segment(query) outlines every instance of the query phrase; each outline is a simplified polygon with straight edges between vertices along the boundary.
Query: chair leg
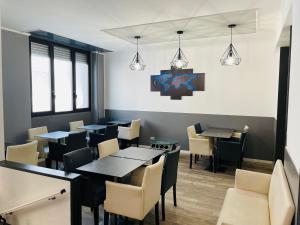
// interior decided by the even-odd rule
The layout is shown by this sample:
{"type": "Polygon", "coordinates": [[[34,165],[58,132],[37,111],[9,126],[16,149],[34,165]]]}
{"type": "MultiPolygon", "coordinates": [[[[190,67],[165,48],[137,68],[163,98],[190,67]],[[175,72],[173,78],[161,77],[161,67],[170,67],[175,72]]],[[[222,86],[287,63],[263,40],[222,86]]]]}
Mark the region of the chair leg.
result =
{"type": "Polygon", "coordinates": [[[144,225],[144,220],[141,220],[139,223],[139,225],[144,225]]]}
{"type": "Polygon", "coordinates": [[[159,225],[159,202],[157,202],[155,206],[155,224],[158,225],[159,225]]]}
{"type": "Polygon", "coordinates": [[[161,207],[162,209],[161,208],[162,212],[162,220],[165,221],[165,194],[162,194],[161,197],[161,207]]]}
{"type": "Polygon", "coordinates": [[[136,143],[138,148],[139,146],[139,138],[137,138],[137,142],[136,143]]]}
{"type": "Polygon", "coordinates": [[[174,184],[173,187],[173,202],[175,207],[177,207],[177,203],[176,190],[176,184],[174,184]]]}
{"type": "Polygon", "coordinates": [[[213,156],[209,156],[210,160],[210,171],[213,172],[213,156]]]}
{"type": "Polygon", "coordinates": [[[108,225],[109,221],[109,213],[108,212],[104,210],[104,225],[108,225]]]}
{"type": "Polygon", "coordinates": [[[58,161],[56,159],[56,170],[58,170],[58,161]]]}
{"type": "Polygon", "coordinates": [[[93,208],[94,216],[94,225],[99,225],[99,207],[95,207],[93,208]]]}
{"type": "Polygon", "coordinates": [[[115,214],[114,217],[115,225],[119,224],[118,223],[118,215],[115,214]]]}
{"type": "Polygon", "coordinates": [[[195,165],[197,162],[197,155],[196,153],[194,160],[195,165]]]}
{"type": "Polygon", "coordinates": [[[190,156],[190,170],[192,167],[193,155],[191,153],[190,156]]]}
{"type": "Polygon", "coordinates": [[[48,158],[45,159],[45,164],[46,168],[51,168],[51,160],[48,158]]]}

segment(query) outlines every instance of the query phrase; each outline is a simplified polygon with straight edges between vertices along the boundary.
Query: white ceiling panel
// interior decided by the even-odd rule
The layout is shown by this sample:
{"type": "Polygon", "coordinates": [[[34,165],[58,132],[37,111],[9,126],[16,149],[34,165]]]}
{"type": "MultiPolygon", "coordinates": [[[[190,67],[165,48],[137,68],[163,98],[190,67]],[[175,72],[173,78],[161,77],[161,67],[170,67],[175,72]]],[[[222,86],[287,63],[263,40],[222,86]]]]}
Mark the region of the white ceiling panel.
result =
{"type": "Polygon", "coordinates": [[[229,24],[234,24],[238,25],[233,30],[233,34],[247,34],[256,32],[257,16],[257,9],[252,9],[250,10],[246,10],[219,14],[206,16],[201,16],[176,20],[172,20],[131,26],[101,30],[104,32],[128,42],[135,43],[134,36],[141,36],[139,43],[144,44],[173,41],[178,39],[177,31],[180,30],[185,31],[181,38],[186,40],[212,37],[225,36],[230,34],[229,24]]]}

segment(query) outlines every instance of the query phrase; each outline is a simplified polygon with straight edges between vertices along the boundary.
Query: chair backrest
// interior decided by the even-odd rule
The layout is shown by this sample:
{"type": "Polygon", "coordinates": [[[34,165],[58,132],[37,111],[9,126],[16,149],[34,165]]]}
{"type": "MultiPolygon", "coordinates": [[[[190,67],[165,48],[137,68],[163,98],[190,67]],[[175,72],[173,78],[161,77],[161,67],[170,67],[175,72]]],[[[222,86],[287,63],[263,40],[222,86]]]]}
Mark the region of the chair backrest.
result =
{"type": "Polygon", "coordinates": [[[199,134],[203,132],[203,131],[202,127],[200,123],[198,123],[194,125],[195,130],[197,134],[199,134]]]}
{"type": "Polygon", "coordinates": [[[119,145],[118,140],[119,139],[115,138],[113,139],[112,139],[102,142],[98,144],[99,157],[100,159],[115,153],[119,151],[119,145]]]}
{"type": "Polygon", "coordinates": [[[130,128],[131,128],[130,131],[131,134],[130,135],[131,139],[132,138],[140,137],[139,136],[140,131],[141,119],[136,119],[138,120],[132,120],[130,128]]]}
{"type": "Polygon", "coordinates": [[[40,127],[32,128],[28,129],[28,140],[30,141],[34,141],[34,140],[38,141],[38,147],[37,147],[39,152],[44,152],[44,147],[48,145],[48,141],[44,139],[36,137],[34,136],[38,135],[48,133],[48,130],[46,126],[44,126],[40,127]]]}
{"type": "Polygon", "coordinates": [[[76,168],[87,164],[93,161],[93,156],[90,148],[82,148],[68,153],[63,155],[64,170],[67,172],[76,172],[76,168]]]}
{"type": "Polygon", "coordinates": [[[98,124],[101,125],[106,125],[109,120],[107,119],[109,118],[102,117],[104,118],[100,118],[98,121],[98,124]]]}
{"type": "Polygon", "coordinates": [[[193,138],[197,137],[195,127],[194,126],[190,126],[187,128],[188,138],[193,138]]]}
{"type": "MultiPolygon", "coordinates": [[[[43,133],[48,133],[48,131],[47,126],[44,126],[40,127],[32,128],[28,129],[28,139],[31,140],[38,140],[38,138],[34,136],[36,135],[45,134],[43,133]]],[[[42,138],[41,140],[43,140],[42,138]]]]}
{"type": "Polygon", "coordinates": [[[248,133],[249,129],[250,129],[248,125],[245,125],[243,129],[243,133],[248,133]]]}
{"type": "Polygon", "coordinates": [[[165,157],[161,156],[158,162],[152,165],[147,166],[145,170],[143,178],[142,185],[144,192],[144,202],[143,200],[144,208],[144,214],[147,214],[159,200],[160,199],[161,187],[162,174],[165,157]]]}
{"type": "Polygon", "coordinates": [[[162,178],[162,184],[161,191],[162,193],[166,193],[169,189],[171,187],[175,184],[177,183],[177,177],[178,165],[180,153],[180,146],[177,146],[175,150],[167,152],[165,155],[165,160],[162,178]]]}
{"type": "Polygon", "coordinates": [[[92,147],[97,147],[99,143],[104,141],[108,139],[105,138],[105,135],[100,134],[96,133],[89,133],[89,138],[90,138],[89,142],[89,146],[92,147]]]}
{"type": "Polygon", "coordinates": [[[20,145],[10,146],[7,147],[6,160],[20,163],[36,165],[38,164],[38,155],[37,148],[38,142],[36,141],[34,141],[32,142],[20,145]]]}
{"type": "Polygon", "coordinates": [[[117,138],[118,136],[118,125],[110,125],[106,127],[105,132],[105,136],[107,137],[105,137],[107,140],[117,138]]]}
{"type": "Polygon", "coordinates": [[[70,133],[67,140],[67,152],[68,152],[79,149],[84,148],[87,146],[86,133],[87,132],[80,132],[76,133],[70,133]]]}
{"type": "Polygon", "coordinates": [[[241,139],[242,138],[242,134],[244,133],[248,133],[249,129],[249,126],[247,125],[245,125],[243,129],[243,131],[235,131],[232,136],[232,138],[241,139]]]}
{"type": "Polygon", "coordinates": [[[70,131],[81,131],[83,130],[78,127],[84,126],[84,124],[83,120],[79,120],[81,121],[77,121],[69,122],[70,131]]]}
{"type": "Polygon", "coordinates": [[[271,178],[269,192],[268,197],[270,213],[270,224],[277,225],[290,225],[295,211],[295,206],[294,206],[291,194],[287,180],[282,162],[279,160],[277,160],[271,178]]]}

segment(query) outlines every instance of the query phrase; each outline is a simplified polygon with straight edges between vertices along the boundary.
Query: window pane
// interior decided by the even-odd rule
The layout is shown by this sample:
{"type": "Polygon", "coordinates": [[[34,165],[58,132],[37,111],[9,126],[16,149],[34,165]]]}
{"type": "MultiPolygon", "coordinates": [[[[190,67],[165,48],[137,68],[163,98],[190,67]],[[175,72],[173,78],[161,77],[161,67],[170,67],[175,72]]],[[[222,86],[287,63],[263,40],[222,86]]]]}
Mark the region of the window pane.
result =
{"type": "Polygon", "coordinates": [[[55,100],[55,112],[73,111],[73,93],[72,86],[73,88],[72,79],[72,68],[71,53],[69,49],[54,46],[54,74],[55,100]]]}
{"type": "Polygon", "coordinates": [[[78,53],[76,53],[76,96],[77,94],[76,103],[76,108],[79,109],[88,108],[89,106],[89,67],[86,54],[78,53]]]}
{"type": "Polygon", "coordinates": [[[42,112],[51,111],[51,75],[50,62],[49,51],[48,46],[32,42],[31,45],[31,70],[32,76],[31,74],[32,96],[32,112],[42,112]]]}

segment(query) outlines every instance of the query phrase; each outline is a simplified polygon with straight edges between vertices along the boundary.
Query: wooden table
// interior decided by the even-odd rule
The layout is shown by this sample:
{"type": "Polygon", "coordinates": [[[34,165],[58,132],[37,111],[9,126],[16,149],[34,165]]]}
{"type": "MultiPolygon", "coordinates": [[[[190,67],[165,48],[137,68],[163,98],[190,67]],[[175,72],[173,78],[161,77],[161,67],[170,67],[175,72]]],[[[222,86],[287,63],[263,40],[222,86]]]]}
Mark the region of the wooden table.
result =
{"type": "Polygon", "coordinates": [[[198,134],[198,135],[206,137],[221,138],[227,138],[227,139],[232,137],[234,130],[234,129],[215,128],[209,128],[207,129],[200,134],[198,134]]]}
{"type": "Polygon", "coordinates": [[[97,160],[85,165],[78,168],[76,169],[79,171],[86,173],[97,175],[101,175],[108,176],[116,178],[121,178],[125,176],[141,166],[147,162],[145,161],[119,157],[117,157],[108,156],[101,159],[97,160]]]}
{"type": "Polygon", "coordinates": [[[93,124],[91,125],[87,125],[78,127],[79,129],[83,129],[89,131],[95,132],[106,128],[108,126],[104,125],[101,125],[93,124]]]}
{"type": "Polygon", "coordinates": [[[123,150],[121,150],[116,153],[111,155],[113,157],[117,157],[130,159],[146,161],[146,162],[152,160],[157,161],[156,159],[158,158],[165,153],[165,150],[157,150],[145,148],[137,147],[130,147],[123,150]]]}

